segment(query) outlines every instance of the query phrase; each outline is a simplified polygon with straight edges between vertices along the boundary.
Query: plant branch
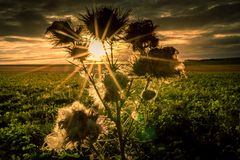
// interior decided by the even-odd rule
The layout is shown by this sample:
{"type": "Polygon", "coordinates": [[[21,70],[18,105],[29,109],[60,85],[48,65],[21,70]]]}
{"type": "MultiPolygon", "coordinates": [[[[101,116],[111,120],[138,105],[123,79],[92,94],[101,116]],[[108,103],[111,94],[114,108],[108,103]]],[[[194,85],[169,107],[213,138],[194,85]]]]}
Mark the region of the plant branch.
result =
{"type": "Polygon", "coordinates": [[[110,45],[111,55],[111,59],[112,63],[111,61],[112,65],[114,65],[113,56],[113,45],[112,47],[113,43],[111,42],[110,41],[110,45]]]}
{"type": "Polygon", "coordinates": [[[102,43],[106,56],[108,62],[111,68],[112,68],[111,62],[108,55],[106,47],[104,43],[104,41],[102,41],[102,43]]]}
{"type": "MultiPolygon", "coordinates": [[[[130,133],[130,131],[132,127],[134,119],[132,117],[131,123],[124,137],[124,140],[125,142],[130,133]]],[[[147,78],[147,82],[143,90],[143,91],[147,89],[149,85],[151,80],[149,79],[151,78],[147,78]]],[[[140,102],[136,108],[137,111],[141,105],[143,101],[143,99],[141,96],[140,99],[141,97],[140,102]]]]}
{"type": "Polygon", "coordinates": [[[93,150],[98,156],[101,160],[104,160],[104,156],[103,158],[102,154],[100,154],[92,143],[90,141],[90,146],[93,150]]]}
{"type": "Polygon", "coordinates": [[[116,103],[117,108],[117,112],[116,115],[117,113],[116,125],[118,134],[120,149],[121,156],[121,160],[125,160],[126,159],[125,156],[125,150],[124,152],[125,145],[123,139],[122,127],[121,122],[121,107],[118,103],[117,101],[116,103]]]}
{"type": "MultiPolygon", "coordinates": [[[[104,102],[100,94],[93,78],[88,72],[86,67],[83,61],[81,59],[80,63],[81,61],[84,72],[87,74],[89,80],[93,86],[99,98],[102,103],[108,114],[108,116],[112,121],[116,121],[115,120],[112,115],[112,113],[110,109],[104,102]]],[[[79,67],[78,65],[70,61],[67,61],[70,63],[78,67],[79,67]]]]}

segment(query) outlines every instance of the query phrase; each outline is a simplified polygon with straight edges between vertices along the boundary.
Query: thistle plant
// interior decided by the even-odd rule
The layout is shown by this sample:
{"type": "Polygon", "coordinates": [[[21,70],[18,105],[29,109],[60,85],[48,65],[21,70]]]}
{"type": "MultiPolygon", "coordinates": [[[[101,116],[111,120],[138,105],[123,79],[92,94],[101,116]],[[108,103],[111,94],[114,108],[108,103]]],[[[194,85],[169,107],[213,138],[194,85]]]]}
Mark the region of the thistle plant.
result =
{"type": "Polygon", "coordinates": [[[59,109],[58,111],[58,115],[57,117],[55,126],[52,133],[48,135],[45,139],[45,147],[49,149],[53,149],[57,151],[59,151],[67,149],[71,149],[75,148],[78,144],[78,143],[83,144],[85,139],[87,139],[92,142],[95,142],[101,131],[102,131],[101,124],[99,123],[101,118],[92,110],[86,107],[78,102],[74,102],[71,106],[64,107],[59,109]]]}
{"type": "Polygon", "coordinates": [[[44,146],[48,149],[58,151],[77,148],[87,145],[93,152],[94,156],[100,159],[111,159],[119,157],[122,159],[129,159],[133,156],[138,156],[138,144],[141,140],[136,136],[140,131],[142,127],[147,125],[147,111],[146,106],[150,103],[154,103],[154,99],[157,95],[157,92],[151,88],[153,81],[156,77],[180,74],[184,71],[183,67],[179,69],[180,63],[177,58],[177,50],[172,51],[173,47],[167,48],[158,48],[158,39],[154,31],[156,27],[151,20],[141,20],[130,23],[129,16],[132,11],[126,11],[110,7],[100,7],[91,10],[87,8],[86,13],[79,15],[78,20],[85,25],[74,26],[71,22],[62,20],[53,22],[51,26],[47,28],[46,33],[55,46],[60,46],[65,49],[72,59],[68,61],[73,65],[80,68],[79,75],[85,80],[84,84],[89,83],[89,87],[85,88],[92,97],[95,102],[88,107],[84,106],[78,102],[68,107],[60,108],[58,114],[54,129],[50,134],[46,136],[44,146]],[[133,65],[128,65],[128,72],[123,72],[122,67],[117,61],[114,55],[114,46],[117,42],[128,43],[132,45],[134,51],[138,51],[140,55],[133,65]],[[90,45],[96,42],[101,46],[102,50],[98,49],[95,53],[90,53],[92,50],[90,45]],[[95,62],[102,63],[101,72],[97,74],[94,68],[95,62]],[[140,95],[136,94],[137,86],[138,83],[142,83],[143,87],[140,95]],[[92,54],[95,56],[102,51],[106,53],[97,59],[91,59],[92,54]],[[107,153],[111,149],[116,155],[107,153]]]}

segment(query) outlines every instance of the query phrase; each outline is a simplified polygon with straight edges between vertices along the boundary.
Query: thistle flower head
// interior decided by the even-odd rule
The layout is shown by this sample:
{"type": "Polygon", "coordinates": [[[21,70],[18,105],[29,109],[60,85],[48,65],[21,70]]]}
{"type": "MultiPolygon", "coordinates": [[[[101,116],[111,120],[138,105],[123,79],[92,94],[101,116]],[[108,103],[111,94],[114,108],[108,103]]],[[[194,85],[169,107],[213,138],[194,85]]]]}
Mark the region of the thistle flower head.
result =
{"type": "Polygon", "coordinates": [[[142,75],[149,74],[153,76],[154,77],[169,77],[186,73],[184,71],[185,68],[183,63],[179,61],[177,56],[180,52],[173,47],[164,47],[162,48],[157,48],[151,49],[148,53],[148,57],[139,56],[141,57],[134,62],[133,67],[133,72],[138,75],[142,75]]]}
{"type": "Polygon", "coordinates": [[[81,145],[83,142],[83,140],[88,140],[92,142],[95,142],[101,132],[101,126],[98,122],[97,124],[97,119],[98,115],[94,114],[92,110],[88,109],[83,105],[78,102],[74,102],[71,106],[64,107],[59,109],[54,129],[53,130],[50,134],[46,136],[44,145],[43,147],[50,150],[60,151],[66,149],[72,149],[76,147],[77,145],[81,145]]]}

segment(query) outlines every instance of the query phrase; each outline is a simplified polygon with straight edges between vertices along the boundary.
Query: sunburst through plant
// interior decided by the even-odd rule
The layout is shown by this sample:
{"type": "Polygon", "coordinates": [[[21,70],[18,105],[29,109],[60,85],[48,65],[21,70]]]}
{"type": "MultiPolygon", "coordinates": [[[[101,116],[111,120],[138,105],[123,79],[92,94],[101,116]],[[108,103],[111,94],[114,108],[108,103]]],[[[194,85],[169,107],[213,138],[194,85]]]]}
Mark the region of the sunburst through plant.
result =
{"type": "Polygon", "coordinates": [[[88,60],[96,61],[100,61],[103,60],[103,57],[110,52],[110,47],[108,43],[107,42],[103,42],[99,40],[95,39],[92,39],[88,48],[88,51],[91,53],[89,57],[88,56],[88,60]]]}
{"type": "MultiPolygon", "coordinates": [[[[82,97],[84,91],[87,90],[90,97],[93,98],[93,104],[88,108],[78,102],[74,103],[70,106],[59,109],[54,130],[45,139],[44,147],[48,149],[57,151],[61,151],[67,149],[73,149],[87,144],[99,155],[98,151],[94,148],[94,144],[103,130],[101,123],[97,120],[99,115],[103,114],[105,118],[113,122],[118,140],[118,148],[121,155],[121,159],[126,159],[127,152],[125,147],[128,137],[131,133],[133,121],[138,121],[140,115],[137,111],[143,101],[153,100],[157,95],[156,91],[148,89],[150,81],[150,76],[155,78],[164,77],[177,74],[184,73],[184,65],[178,59],[178,50],[173,47],[159,47],[159,40],[155,32],[156,27],[151,20],[137,20],[131,23],[129,19],[130,11],[123,11],[117,8],[107,7],[98,7],[100,8],[87,9],[85,14],[81,14],[78,18],[85,27],[77,26],[67,21],[58,21],[54,23],[48,28],[46,33],[50,34],[50,39],[54,41],[53,45],[66,48],[71,60],[66,60],[77,68],[70,74],[57,86],[59,88],[78,72],[83,79],[79,89],[79,97],[82,97]],[[133,80],[131,77],[131,71],[138,76],[145,77],[147,83],[141,96],[141,99],[130,116],[133,120],[129,124],[129,128],[123,125],[128,125],[128,119],[123,113],[125,112],[124,107],[129,105],[132,97],[130,97],[133,80]],[[122,42],[131,43],[133,51],[139,51],[138,58],[133,64],[131,70],[124,72],[121,68],[125,68],[118,64],[118,59],[115,53],[120,48],[122,42]]],[[[147,130],[144,134],[150,135],[147,130]]],[[[130,110],[127,106],[125,109],[130,110]]]]}

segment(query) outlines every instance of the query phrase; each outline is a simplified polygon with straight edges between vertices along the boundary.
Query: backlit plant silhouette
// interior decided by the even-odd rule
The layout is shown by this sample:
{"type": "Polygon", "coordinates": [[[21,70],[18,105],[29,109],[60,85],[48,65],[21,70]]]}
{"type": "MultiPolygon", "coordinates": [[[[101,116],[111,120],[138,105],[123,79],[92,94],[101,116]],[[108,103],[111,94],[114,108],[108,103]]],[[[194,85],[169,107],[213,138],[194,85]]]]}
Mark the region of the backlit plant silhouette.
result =
{"type": "Polygon", "coordinates": [[[152,103],[157,94],[155,90],[150,88],[151,82],[154,77],[178,75],[184,72],[183,64],[178,61],[177,56],[178,52],[175,48],[171,47],[158,48],[158,39],[154,31],[156,27],[151,20],[141,20],[130,22],[129,17],[131,12],[110,7],[98,7],[100,8],[87,9],[85,13],[79,15],[77,25],[73,25],[69,20],[62,20],[53,22],[51,26],[47,28],[46,34],[52,42],[54,46],[59,46],[65,48],[67,52],[73,59],[68,61],[77,68],[80,74],[85,80],[83,84],[83,89],[86,87],[89,94],[94,100],[94,105],[86,107],[76,101],[72,106],[60,108],[54,129],[45,139],[44,147],[51,150],[61,151],[66,149],[83,148],[89,147],[93,152],[94,156],[100,159],[111,159],[119,157],[122,159],[130,158],[133,156],[140,156],[138,152],[141,136],[144,140],[148,140],[152,138],[151,133],[146,128],[148,115],[146,108],[142,104],[147,105],[149,101],[152,103]],[[118,42],[122,42],[131,44],[134,51],[138,51],[140,54],[135,62],[129,72],[123,71],[114,54],[114,47],[118,42]],[[136,84],[140,83],[139,78],[145,81],[140,95],[136,95],[136,84]],[[94,64],[97,62],[105,66],[100,65],[97,76],[94,64]],[[99,56],[98,52],[104,52],[99,56]],[[89,82],[89,87],[86,86],[89,82]]]}

